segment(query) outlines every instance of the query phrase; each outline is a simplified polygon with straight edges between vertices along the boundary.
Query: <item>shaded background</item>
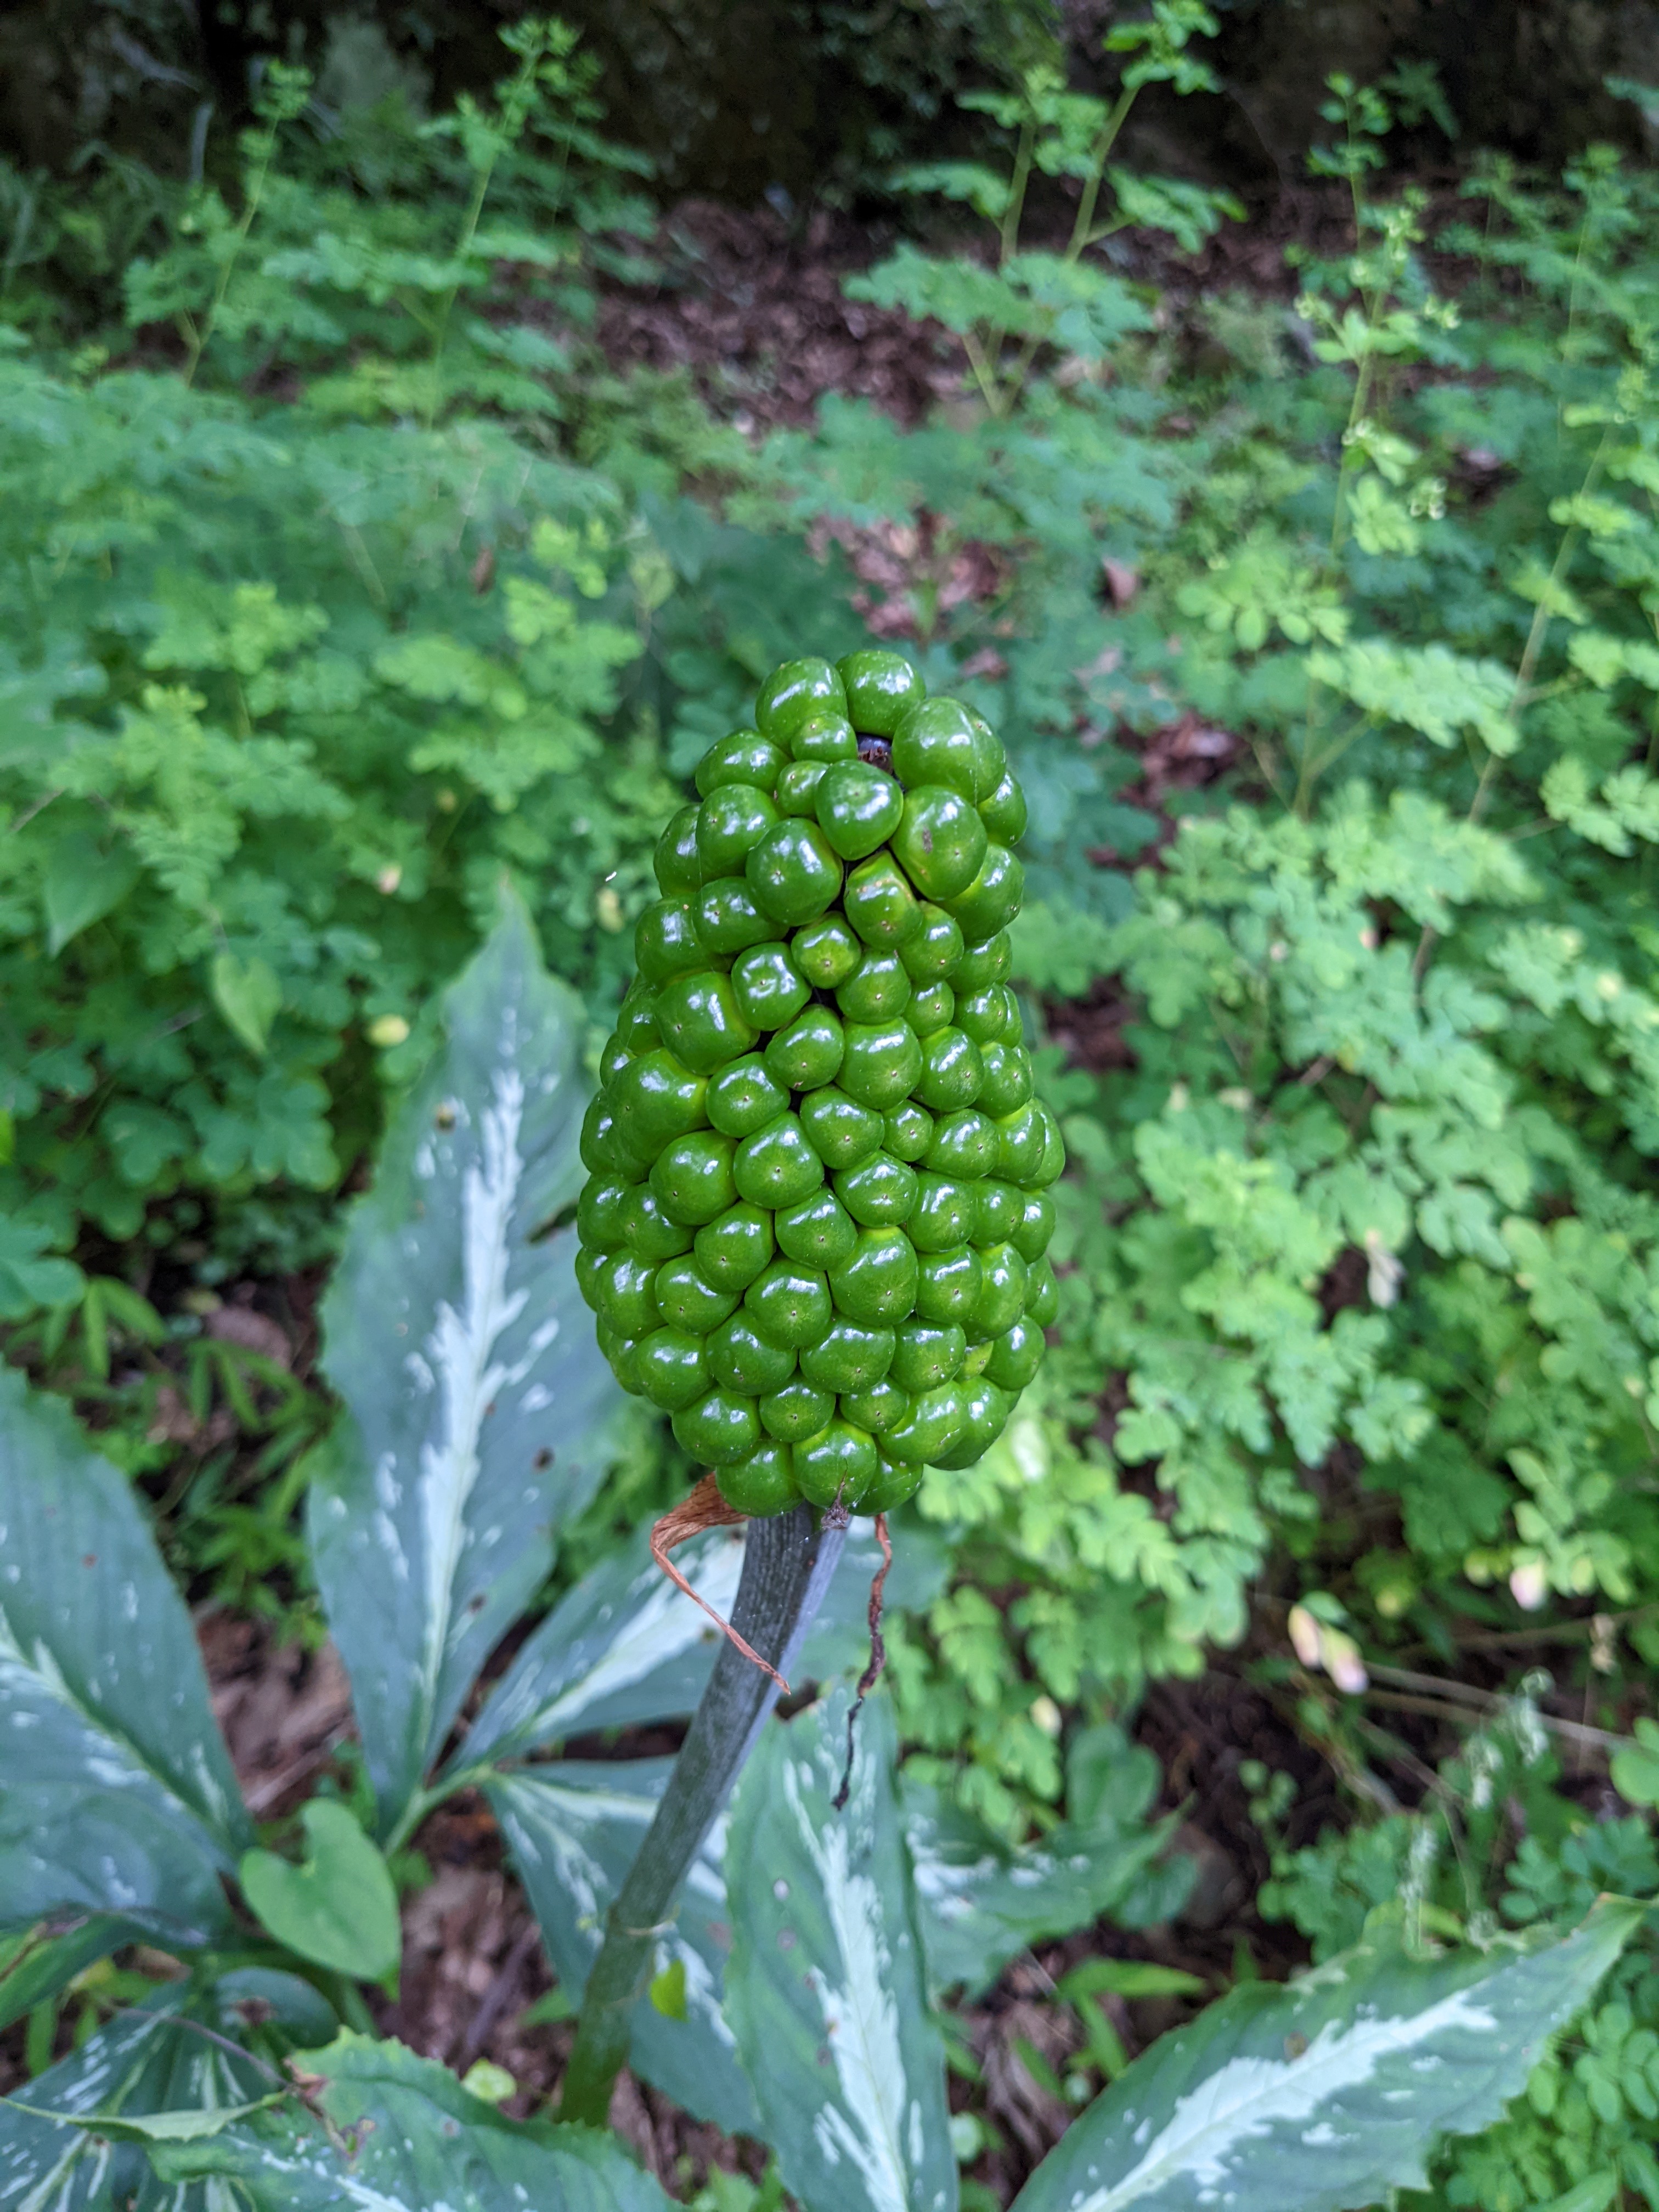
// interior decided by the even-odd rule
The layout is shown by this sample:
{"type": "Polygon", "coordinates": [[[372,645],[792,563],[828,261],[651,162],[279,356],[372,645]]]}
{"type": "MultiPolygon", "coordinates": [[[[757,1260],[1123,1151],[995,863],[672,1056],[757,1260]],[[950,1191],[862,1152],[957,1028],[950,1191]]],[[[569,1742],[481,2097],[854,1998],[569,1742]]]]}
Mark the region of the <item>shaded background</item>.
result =
{"type": "MultiPolygon", "coordinates": [[[[965,125],[951,107],[954,90],[984,79],[1028,40],[1060,30],[1079,87],[1092,85],[1101,35],[1115,17],[1144,11],[1101,0],[563,0],[559,9],[602,58],[611,133],[650,152],[664,198],[694,193],[802,207],[868,197],[885,161],[935,149],[965,125]]],[[[1603,89],[1607,74],[1659,81],[1659,5],[1653,0],[1212,0],[1223,26],[1213,55],[1225,93],[1176,102],[1154,88],[1138,113],[1128,150],[1234,187],[1267,189],[1298,173],[1330,70],[1371,79],[1403,58],[1435,63],[1468,141],[1552,165],[1596,138],[1638,147],[1653,129],[1603,89]]],[[[346,11],[329,0],[27,0],[0,15],[0,147],[21,166],[64,174],[95,145],[177,174],[207,160],[245,112],[251,70],[270,52],[313,65],[324,100],[362,100],[401,84],[416,100],[442,108],[463,88],[486,88],[500,75],[499,27],[529,11],[515,0],[380,0],[346,11]]]]}

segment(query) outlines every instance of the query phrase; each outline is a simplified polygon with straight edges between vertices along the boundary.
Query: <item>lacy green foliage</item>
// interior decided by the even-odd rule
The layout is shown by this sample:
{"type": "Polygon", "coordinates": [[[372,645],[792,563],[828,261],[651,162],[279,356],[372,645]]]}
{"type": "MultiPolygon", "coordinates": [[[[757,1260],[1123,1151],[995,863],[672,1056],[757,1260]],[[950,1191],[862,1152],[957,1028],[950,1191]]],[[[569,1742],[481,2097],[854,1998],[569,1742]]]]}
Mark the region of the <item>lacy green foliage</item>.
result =
{"type": "MultiPolygon", "coordinates": [[[[0,1309],[29,1364],[94,1397],[120,1363],[155,1374],[181,1317],[138,1297],[151,1247],[205,1246],[205,1272],[325,1254],[335,1193],[429,1047],[431,998],[471,949],[504,872],[520,885],[550,960],[610,1024],[656,833],[708,744],[739,723],[775,660],[855,643],[841,570],[817,567],[784,522],[910,532],[925,549],[880,613],[927,678],[1015,734],[1031,814],[1018,972],[1029,1006],[1091,994],[1110,1034],[1081,1066],[1037,1056],[1075,1168],[1060,1189],[1066,1304],[1042,1391],[978,1467],[929,1478],[921,1507],[957,1547],[955,1585],[895,1641],[906,1729],[1005,1828],[1061,1799],[1064,1708],[1115,1701],[1241,1631],[1249,1579],[1279,1550],[1363,1644],[1591,1593],[1639,1606],[1651,1595],[1656,995],[1651,888],[1658,416],[1644,383],[1646,176],[1586,155],[1556,193],[1478,167],[1462,318],[1429,282],[1416,203],[1368,204],[1369,149],[1420,86],[1334,96],[1358,222],[1352,255],[1304,267],[1297,320],[1221,302],[1193,349],[1090,244],[1157,212],[1112,149],[1141,82],[1200,83],[1202,10],[1173,4],[1126,28],[1117,103],[1081,99],[1036,73],[988,103],[1009,166],[911,175],[992,226],[989,264],[902,252],[867,281],[885,298],[937,307],[975,349],[982,410],[908,430],[845,402],[746,461],[664,389],[592,385],[576,355],[589,270],[627,210],[567,40],[530,31],[499,101],[417,134],[387,109],[312,146],[297,82],[273,71],[235,190],[161,210],[130,294],[149,348],[177,342],[192,378],[3,357],[7,734],[0,760],[0,1033],[11,1120],[0,1183],[0,1309]],[[1128,788],[1139,743],[1185,717],[1232,740],[1247,786],[1176,799],[1128,788]],[[1041,172],[1093,194],[1061,252],[1021,245],[1024,183],[1041,172]],[[724,519],[675,495],[687,460],[728,472],[724,519]],[[1102,600],[1103,550],[1139,581],[1121,608],[1102,600]],[[1188,815],[1136,878],[1158,809],[1188,815]],[[520,319],[568,350],[512,360],[520,319]]],[[[237,1590],[299,1564],[285,1491],[276,1516],[210,1526],[237,1590]]],[[[303,1401],[246,1388],[285,1484],[312,1430],[303,1401]]],[[[192,1404],[249,1382],[245,1362],[193,1343],[192,1404]]],[[[662,1461],[637,1454],[624,1504],[645,1508],[662,1461]]],[[[163,1455],[128,1427],[110,1447],[135,1467],[163,1455]]],[[[608,1502],[576,1548],[595,1557],[619,1508],[608,1502]]]]}
{"type": "MultiPolygon", "coordinates": [[[[553,426],[586,386],[548,331],[579,334],[592,306],[592,270],[641,220],[619,182],[635,165],[597,136],[588,70],[558,24],[514,31],[517,69],[496,100],[418,126],[396,102],[343,118],[330,139],[298,72],[270,70],[233,193],[160,194],[146,219],[157,250],[127,267],[128,311],[150,360],[174,327],[179,372],[106,368],[100,348],[65,359],[0,331],[0,1311],[15,1357],[118,1417],[110,1448],[131,1468],[172,1467],[181,1403],[198,1431],[228,1415],[245,1449],[177,1468],[178,1557],[238,1603],[276,1603],[271,1579],[300,1571],[292,1468],[319,1418],[315,1399],[149,1288],[158,1251],[204,1280],[313,1265],[332,1248],[334,1198],[431,1043],[430,1000],[476,943],[504,877],[521,884],[558,970],[608,1012],[657,830],[678,795],[663,758],[686,687],[719,715],[790,638],[836,641],[808,556],[726,531],[673,495],[680,453],[706,462],[714,442],[655,399],[583,416],[582,438],[616,456],[617,474],[558,457],[553,426]],[[668,491],[647,521],[636,495],[646,483],[668,491]],[[273,399],[249,401],[276,362],[273,399]]],[[[15,290],[9,311],[50,329],[15,290]]]]}
{"type": "Polygon", "coordinates": [[[410,128],[394,101],[350,120],[342,138],[311,149],[293,169],[282,165],[284,129],[307,112],[311,83],[304,71],[272,64],[261,92],[257,125],[242,135],[239,212],[210,185],[185,196],[165,252],[131,262],[125,274],[126,319],[135,328],[170,322],[185,344],[187,382],[211,349],[220,376],[240,380],[275,357],[308,378],[307,405],[325,416],[413,417],[428,426],[460,404],[490,404],[533,421],[561,412],[556,379],[569,365],[559,332],[592,319],[591,267],[619,264],[617,241],[646,228],[649,210],[619,187],[619,176],[647,166],[599,137],[591,85],[597,70],[565,25],[531,19],[502,34],[520,66],[489,104],[463,94],[453,114],[410,128]]]}
{"type": "Polygon", "coordinates": [[[1103,40],[1107,53],[1126,55],[1115,100],[1067,90],[1063,58],[1037,44],[1015,65],[1012,89],[961,94],[957,105],[986,116],[1008,143],[1009,165],[1006,172],[982,161],[954,160],[909,165],[894,173],[893,186],[908,195],[936,195],[967,206],[995,230],[995,266],[981,267],[970,258],[929,257],[906,245],[867,276],[848,280],[849,295],[938,320],[961,338],[979,393],[992,415],[1005,415],[1017,404],[1040,348],[1056,345],[1079,364],[1100,364],[1128,332],[1149,327],[1146,311],[1121,282],[1082,256],[1132,224],[1165,232],[1186,252],[1195,252],[1224,215],[1243,212],[1230,196],[1182,181],[1147,178],[1109,163],[1112,151],[1139,92],[1150,83],[1168,83],[1178,94],[1220,88],[1213,71],[1190,48],[1194,37],[1215,34],[1218,21],[1200,0],[1154,0],[1149,20],[1115,26],[1103,40]],[[1071,234],[1061,252],[1020,249],[1022,221],[1033,175],[1073,180],[1079,192],[1071,234]]]}
{"type": "Polygon", "coordinates": [[[0,166],[0,222],[8,234],[0,295],[3,319],[62,341],[90,337],[118,352],[133,342],[107,325],[112,304],[123,301],[128,328],[157,337],[170,330],[184,347],[186,373],[239,384],[272,368],[319,378],[313,402],[333,413],[413,413],[428,419],[471,396],[544,418],[562,410],[549,377],[568,368],[568,338],[592,321],[592,271],[630,267],[630,247],[651,223],[650,205],[629,186],[650,164],[600,134],[595,63],[562,21],[529,19],[503,34],[519,66],[489,100],[463,94],[453,113],[422,121],[395,91],[370,106],[328,106],[303,69],[270,61],[259,76],[250,125],[230,143],[208,131],[198,150],[195,183],[182,184],[92,145],[67,184],[0,166]]]}
{"type": "MultiPolygon", "coordinates": [[[[1031,906],[1016,936],[1016,980],[1048,1001],[1090,994],[1109,1026],[1097,1069],[1039,1054],[1040,1087],[1062,1120],[1070,1160],[1055,1249],[1067,1258],[1058,1351],[1007,1437],[972,1470],[929,1479],[921,1504],[957,1541],[963,1574],[898,1654],[908,1729],[939,1753],[972,1744],[969,1792],[993,1818],[1060,1792],[1059,1707],[1200,1664],[1200,1641],[1240,1634],[1248,1581],[1275,1550],[1337,1593],[1361,1645],[1583,1595],[1638,1607],[1652,1599],[1655,1237],[1648,1167],[1659,1136],[1652,886],[1659,409],[1647,385],[1646,246],[1655,183],[1604,152],[1584,156],[1555,192],[1478,163],[1466,188],[1475,214],[1441,240],[1475,265],[1458,307],[1433,290],[1418,198],[1370,204],[1365,154],[1399,105],[1338,84],[1332,109],[1351,146],[1327,161],[1354,190],[1355,251],[1328,264],[1304,257],[1296,324],[1243,330],[1212,316],[1204,343],[1238,349],[1218,383],[1182,378],[1169,340],[1123,335],[1152,301],[1086,262],[1090,285],[1117,287],[1116,337],[1026,317],[1022,268],[927,264],[927,283],[956,287],[987,408],[976,425],[901,433],[854,405],[827,409],[817,438],[777,441],[769,459],[784,495],[846,533],[921,512],[945,518],[889,617],[910,622],[925,671],[1023,735],[1031,906]],[[1185,715],[1231,738],[1256,794],[1170,796],[1173,838],[1139,875],[1101,872],[1089,855],[1133,856],[1155,823],[1122,799],[1126,744],[1185,715]],[[953,602],[928,582],[972,543],[998,580],[988,597],[953,602]],[[1139,586],[1121,611],[1093,587],[1103,549],[1139,586]]],[[[994,222],[1017,203],[988,173],[961,192],[994,222]]]]}
{"type": "MultiPolygon", "coordinates": [[[[4,367],[6,745],[5,1107],[18,1126],[12,1169],[55,1245],[70,1242],[78,1214],[118,1243],[139,1234],[148,1211],[187,1187],[240,1196],[278,1181],[328,1191],[371,1131],[331,1116],[342,1085],[408,1036],[428,992],[471,942],[502,870],[537,870],[541,915],[573,974],[592,977],[607,914],[595,862],[643,839],[671,793],[647,744],[601,750],[600,729],[641,641],[619,501],[603,483],[531,456],[482,422],[414,443],[391,430],[283,416],[258,423],[168,378],[124,374],[82,388],[15,360],[4,367]],[[498,586],[486,594],[467,580],[481,547],[501,545],[498,586]]],[[[23,1276],[9,1312],[62,1300],[69,1285],[23,1276]]]]}

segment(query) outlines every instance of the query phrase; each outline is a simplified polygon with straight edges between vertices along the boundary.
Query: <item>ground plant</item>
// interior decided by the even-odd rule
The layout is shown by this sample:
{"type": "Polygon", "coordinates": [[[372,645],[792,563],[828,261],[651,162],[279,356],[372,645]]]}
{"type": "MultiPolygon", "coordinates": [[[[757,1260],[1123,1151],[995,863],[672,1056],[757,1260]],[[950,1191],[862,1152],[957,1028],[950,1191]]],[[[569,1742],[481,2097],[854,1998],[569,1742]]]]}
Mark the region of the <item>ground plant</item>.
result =
{"type": "Polygon", "coordinates": [[[647,166],[608,138],[580,45],[556,21],[516,27],[494,100],[336,109],[273,58],[250,128],[173,182],[98,155],[71,180],[0,179],[0,2208],[656,2202],[659,2187],[604,2130],[619,2067],[762,2160],[702,2211],[1208,2203],[1659,2209],[1657,1322],[1659,552],[1654,171],[1596,145],[1548,178],[1463,146],[1429,185],[1394,173],[1400,131],[1456,123],[1431,74],[1336,79],[1285,283],[1229,276],[1237,201],[1124,160],[1139,99],[1211,92],[1206,9],[1164,0],[1111,30],[1086,94],[1032,21],[962,101],[960,155],[883,178],[900,241],[845,285],[852,310],[909,315],[960,386],[915,422],[830,393],[808,427],[742,436],[679,377],[623,374],[599,343],[605,292],[654,281],[647,166]],[[424,1823],[472,1792],[536,1917],[573,2047],[559,2107],[509,2120],[517,2085],[487,2060],[465,2079],[380,2035],[424,1823]],[[255,1826],[213,1720],[189,1610],[217,1605],[342,1656],[356,1739],[283,1818],[255,1826]],[[1133,1732],[1212,1666],[1267,1701],[1284,1763],[1231,1756],[1257,1875],[1198,1973],[1155,1960],[1200,1887],[1190,1765],[1164,1777],[1133,1732]],[[1054,2057],[1018,2057],[1046,2133],[1016,2153],[963,2022],[1012,1969],[1041,1977],[1054,2057]],[[724,1504],[659,1573],[646,1531],[714,1466],[724,1504]],[[849,1729],[884,1541],[887,1670],[849,1729]],[[955,1122],[996,1125],[1015,1174],[930,1151],[955,1122]],[[957,1246],[979,1273],[971,1312],[920,1310],[957,1246]],[[790,1372],[757,1316],[777,1278],[789,1291],[790,1372]],[[878,898],[925,898],[883,942],[878,898]]]}
{"type": "MultiPolygon", "coordinates": [[[[548,1571],[556,1532],[599,1479],[610,1377],[576,1306],[571,1228],[552,1228],[580,1176],[579,1006],[542,969],[526,916],[513,905],[447,1000],[446,1046],[392,1127],[374,1190],[356,1208],[330,1302],[327,1353],[344,1401],[311,1482],[308,1535],[319,1590],[351,1676],[369,1787],[361,1804],[319,1793],[300,1808],[297,1860],[254,1837],[212,1718],[187,1617],[122,1476],[88,1447],[65,1410],[11,1374],[0,1407],[0,1498],[9,1560],[4,1718],[11,1749],[0,1819],[0,1919],[11,1925],[0,2005],[43,2016],[88,1966],[140,1936],[178,1962],[179,1977],[112,1985],[109,2021],[0,2108],[0,2203],[143,2204],[429,2204],[457,2188],[478,2207],[586,2192],[596,2203],[646,2204],[656,2186],[599,2133],[568,2081],[561,2124],[506,2123],[489,2067],[465,2082],[371,2033],[361,1985],[396,1978],[401,1939],[389,1852],[456,1788],[481,1787],[497,1814],[564,1983],[580,1984],[629,1856],[665,1787],[661,1761],[565,1760],[556,1747],[594,1727],[684,1711],[709,1666],[702,1616],[635,1554],[605,1561],[550,1613],[450,1747],[477,1666],[548,1571]]],[[[921,1803],[907,1822],[896,1787],[891,1707],[874,1703],[838,1793],[846,1692],[764,1738],[722,1833],[703,1850],[682,1908],[645,1937],[652,1973],[629,2008],[621,2050],[691,2111],[771,2143],[792,2193],[821,2205],[950,2204],[957,2180],[931,1992],[945,1978],[982,1980],[1031,1936],[1121,1901],[1162,1839],[1111,1814],[1016,1857],[940,1844],[921,1803]]],[[[1111,2087],[1027,2187],[1033,2205],[1060,2201],[1085,2159],[1126,2203],[1213,2174],[1264,2191],[1277,2130],[1299,2130],[1307,2201],[1334,2205],[1420,2176],[1426,2130],[1478,2128],[1523,2086],[1543,2039],[1581,2006],[1632,1933],[1641,1906],[1606,1901],[1577,1929],[1437,1960],[1363,1944],[1297,1990],[1241,1991],[1111,2087]],[[1431,2063],[1436,2083],[1398,2111],[1399,2085],[1431,2063]],[[1217,2115],[1218,2086],[1249,2084],[1217,2115]]],[[[772,1659],[793,1665],[811,1601],[775,1621],[772,1659]]],[[[757,1686],[762,1718],[775,1687],[729,1645],[715,1665],[757,1686]]],[[[809,1553],[842,1543],[799,1506],[809,1553]]],[[[705,1604],[731,1560],[704,1555],[705,1604]]],[[[834,1649],[803,1662],[833,1674],[834,1649]]]]}

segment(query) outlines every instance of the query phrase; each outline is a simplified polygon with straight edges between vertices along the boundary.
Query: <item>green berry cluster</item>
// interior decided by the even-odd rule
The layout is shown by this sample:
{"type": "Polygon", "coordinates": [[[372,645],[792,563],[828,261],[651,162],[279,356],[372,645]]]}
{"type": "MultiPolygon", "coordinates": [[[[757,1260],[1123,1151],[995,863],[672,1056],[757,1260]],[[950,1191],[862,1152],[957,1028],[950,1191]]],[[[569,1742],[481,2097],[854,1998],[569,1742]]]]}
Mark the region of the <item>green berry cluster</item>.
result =
{"type": "Polygon", "coordinates": [[[674,1433],[740,1512],[769,1516],[799,1500],[883,1511],[913,1494],[926,1466],[969,1466],[996,1439],[1040,1360],[1058,1296],[1047,1252],[1063,1151],[1054,1117],[1036,1099],[1017,1000],[1006,983],[1026,805],[998,739],[981,718],[951,698],[930,698],[910,665],[896,653],[863,650],[839,661],[794,660],[775,671],[759,693],[755,726],[714,743],[696,771],[700,801],[670,821],[654,856],[661,896],[637,922],[636,966],[580,1140],[589,1178],[579,1205],[579,1279],[617,1378],[672,1414],[674,1433]]]}

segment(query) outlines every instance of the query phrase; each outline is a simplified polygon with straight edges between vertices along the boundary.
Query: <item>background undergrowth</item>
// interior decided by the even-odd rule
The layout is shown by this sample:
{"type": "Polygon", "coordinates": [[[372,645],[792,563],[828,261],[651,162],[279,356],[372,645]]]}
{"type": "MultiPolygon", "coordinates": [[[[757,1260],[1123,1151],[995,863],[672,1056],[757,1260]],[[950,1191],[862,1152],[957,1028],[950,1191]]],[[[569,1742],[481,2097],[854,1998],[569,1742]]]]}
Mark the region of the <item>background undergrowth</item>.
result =
{"type": "MultiPolygon", "coordinates": [[[[909,228],[844,285],[847,309],[910,334],[943,400],[918,419],[830,392],[808,426],[763,433],[684,372],[629,370],[600,343],[606,304],[682,283],[695,232],[657,223],[641,157],[607,137],[582,46],[558,23],[515,29],[499,93],[423,121],[400,98],[330,108],[301,70],[270,63],[253,124],[186,185],[109,159],[67,185],[4,171],[0,328],[0,1320],[7,1358],[70,1401],[147,1497],[193,1598],[320,1640],[297,1516],[330,1403],[313,1374],[315,1304],[387,1115],[432,1054],[439,993],[477,946],[508,881],[602,1038],[623,988],[655,838],[706,744],[746,719],[757,677],[782,658],[889,638],[1005,732],[1032,803],[1017,976],[1073,1166],[1058,1190],[1063,1304],[1054,1352],[1008,1436],[974,1469],[930,1474],[914,1515],[949,1554],[939,1594],[889,1631],[907,1771],[1015,1840],[1078,1814],[1079,1747],[1223,1662],[1263,1700],[1285,1761],[1224,1756],[1246,1875],[1224,1974],[1301,1940],[1320,1958],[1382,1913],[1429,1942],[1576,1914],[1601,1889],[1653,1897],[1659,1745],[1648,1684],[1659,1656],[1659,416],[1655,173],[1603,145],[1542,176],[1465,147],[1429,188],[1394,174],[1391,153],[1456,124],[1431,74],[1331,81],[1311,217],[1261,282],[1228,263],[1236,199],[1121,160],[1133,103],[1212,90],[1203,7],[1163,0],[1106,40],[1110,94],[1077,91],[1039,42],[986,57],[956,158],[883,175],[909,228]]],[[[1638,1944],[1513,2119],[1455,2154],[1437,2187],[1449,2204],[1659,2203],[1659,1969],[1638,1944]]],[[[1121,2065],[1133,1981],[1062,1981],[1027,2077],[1062,2107],[1121,2065]]],[[[672,1439],[635,1415],[555,1573],[567,1585],[687,1479],[672,1439]]],[[[963,2059],[961,2157],[995,2177],[997,2132],[963,2059]]]]}

